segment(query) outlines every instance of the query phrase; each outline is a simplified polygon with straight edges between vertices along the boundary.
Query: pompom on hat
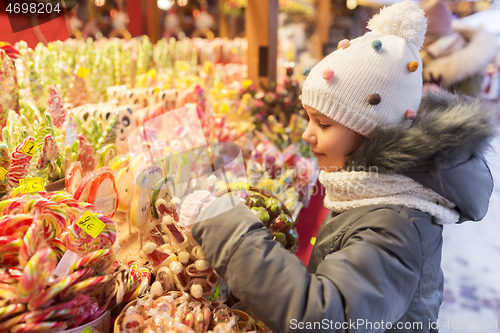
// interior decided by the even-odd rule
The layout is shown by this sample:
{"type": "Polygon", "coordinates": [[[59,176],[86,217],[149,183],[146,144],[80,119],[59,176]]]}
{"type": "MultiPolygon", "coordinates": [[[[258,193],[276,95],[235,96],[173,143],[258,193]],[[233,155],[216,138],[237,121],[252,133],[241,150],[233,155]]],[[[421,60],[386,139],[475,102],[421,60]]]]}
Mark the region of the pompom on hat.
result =
{"type": "Polygon", "coordinates": [[[312,68],[304,83],[302,94],[302,103],[315,109],[326,116],[367,137],[378,126],[404,122],[407,118],[406,113],[407,109],[418,110],[422,92],[422,64],[419,51],[423,44],[427,23],[424,13],[414,2],[408,0],[384,8],[368,22],[368,27],[371,31],[360,37],[350,41],[349,47],[335,50],[312,68]],[[326,79],[324,73],[334,73],[326,79]]]}

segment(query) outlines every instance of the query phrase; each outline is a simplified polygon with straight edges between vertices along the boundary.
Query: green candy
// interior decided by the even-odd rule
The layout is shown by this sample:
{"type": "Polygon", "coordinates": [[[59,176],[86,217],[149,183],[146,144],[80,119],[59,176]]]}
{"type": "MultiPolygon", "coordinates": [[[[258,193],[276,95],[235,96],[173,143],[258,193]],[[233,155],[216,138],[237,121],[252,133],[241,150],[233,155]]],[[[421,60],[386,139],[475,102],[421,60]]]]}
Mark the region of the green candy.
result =
{"type": "Polygon", "coordinates": [[[282,203],[277,199],[273,198],[269,198],[266,200],[266,204],[265,206],[268,211],[270,216],[273,218],[282,213],[283,212],[282,203]]]}
{"type": "Polygon", "coordinates": [[[254,207],[265,207],[265,201],[263,197],[258,195],[253,195],[255,196],[249,196],[251,197],[247,198],[246,203],[247,207],[251,208],[254,207]]]}
{"type": "Polygon", "coordinates": [[[257,212],[256,216],[264,223],[270,220],[270,218],[269,214],[265,208],[261,207],[253,207],[250,209],[254,212],[257,212]]]}
{"type": "Polygon", "coordinates": [[[285,247],[286,247],[287,243],[286,237],[284,233],[280,232],[276,232],[272,234],[273,240],[275,240],[279,242],[285,247]]]}

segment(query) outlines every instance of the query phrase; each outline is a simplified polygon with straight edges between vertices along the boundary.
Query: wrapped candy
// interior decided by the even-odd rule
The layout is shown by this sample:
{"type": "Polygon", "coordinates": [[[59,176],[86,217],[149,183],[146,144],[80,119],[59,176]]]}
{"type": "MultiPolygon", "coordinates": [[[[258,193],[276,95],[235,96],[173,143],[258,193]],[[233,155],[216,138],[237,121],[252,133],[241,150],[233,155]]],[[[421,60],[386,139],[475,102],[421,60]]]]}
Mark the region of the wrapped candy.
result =
{"type": "Polygon", "coordinates": [[[54,136],[55,135],[51,116],[47,113],[45,113],[42,117],[39,125],[37,129],[34,137],[38,147],[35,156],[40,156],[42,153],[46,136],[50,135],[54,136]]]}
{"type": "Polygon", "coordinates": [[[37,164],[37,169],[41,170],[46,168],[49,164],[49,163],[54,161],[58,159],[60,155],[60,151],[57,145],[56,140],[51,136],[53,135],[48,134],[45,138],[42,153],[40,157],[39,161],[37,164]]]}
{"type": "Polygon", "coordinates": [[[78,137],[79,142],[80,142],[78,154],[78,160],[82,166],[83,175],[87,173],[94,170],[96,165],[96,161],[94,157],[94,151],[91,145],[81,133],[78,137]]]}
{"type": "Polygon", "coordinates": [[[11,187],[16,187],[19,185],[19,181],[24,178],[28,175],[28,171],[32,157],[26,153],[22,152],[22,150],[27,142],[30,141],[35,142],[34,137],[26,137],[20,145],[16,147],[16,150],[12,154],[12,162],[9,171],[9,180],[8,182],[11,187]]]}
{"type": "Polygon", "coordinates": [[[67,111],[63,104],[62,99],[57,89],[54,85],[51,85],[49,89],[48,107],[46,111],[51,115],[53,123],[57,128],[61,128],[64,123],[67,115],[67,111]]]}

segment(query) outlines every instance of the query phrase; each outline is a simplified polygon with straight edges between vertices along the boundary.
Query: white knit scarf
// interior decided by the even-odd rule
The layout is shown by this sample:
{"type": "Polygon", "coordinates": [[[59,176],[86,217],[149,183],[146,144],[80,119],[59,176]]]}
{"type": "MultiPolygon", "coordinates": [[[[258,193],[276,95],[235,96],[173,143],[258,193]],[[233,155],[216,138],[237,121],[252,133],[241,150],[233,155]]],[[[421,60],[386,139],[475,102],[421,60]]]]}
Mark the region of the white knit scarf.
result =
{"type": "Polygon", "coordinates": [[[402,205],[425,212],[433,216],[436,223],[441,224],[449,224],[456,223],[459,219],[459,213],[454,209],[455,205],[443,197],[432,190],[423,186],[410,178],[399,174],[382,174],[366,172],[330,172],[320,171],[319,180],[326,190],[326,195],[324,201],[324,206],[337,213],[341,213],[354,208],[370,205],[381,204],[402,205]]]}

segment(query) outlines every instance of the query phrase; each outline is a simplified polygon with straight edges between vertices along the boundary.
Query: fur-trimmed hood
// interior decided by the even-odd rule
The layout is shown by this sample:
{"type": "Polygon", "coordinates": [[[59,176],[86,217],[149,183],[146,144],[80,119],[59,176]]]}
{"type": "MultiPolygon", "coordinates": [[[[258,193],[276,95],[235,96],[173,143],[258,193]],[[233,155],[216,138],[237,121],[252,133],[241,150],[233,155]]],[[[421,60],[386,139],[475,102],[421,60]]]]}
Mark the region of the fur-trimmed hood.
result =
{"type": "Polygon", "coordinates": [[[436,79],[441,76],[443,86],[448,88],[470,77],[475,74],[483,71],[493,60],[497,52],[497,46],[495,36],[488,32],[482,27],[472,28],[465,24],[459,20],[454,20],[452,26],[453,30],[461,34],[467,40],[467,44],[460,50],[446,56],[440,57],[423,62],[423,76],[425,81],[431,81],[431,76],[436,79]]]}
{"type": "Polygon", "coordinates": [[[482,219],[486,213],[493,186],[493,180],[483,155],[496,133],[493,108],[478,100],[461,95],[454,95],[444,91],[439,93],[428,92],[424,95],[416,117],[410,125],[408,123],[378,128],[366,138],[350,156],[346,169],[351,170],[376,170],[381,173],[392,173],[406,175],[438,193],[455,204],[460,214],[460,222],[471,220],[477,221],[482,219]]]}

